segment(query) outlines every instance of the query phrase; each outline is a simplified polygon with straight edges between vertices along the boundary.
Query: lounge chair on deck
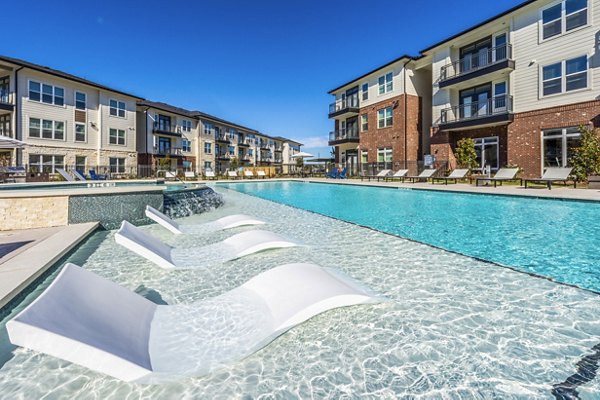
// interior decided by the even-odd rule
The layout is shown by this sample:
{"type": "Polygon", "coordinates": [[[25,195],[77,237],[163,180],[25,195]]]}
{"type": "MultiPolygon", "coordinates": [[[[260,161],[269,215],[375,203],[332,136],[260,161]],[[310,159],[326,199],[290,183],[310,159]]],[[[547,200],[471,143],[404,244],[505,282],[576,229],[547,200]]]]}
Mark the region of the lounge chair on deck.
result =
{"type": "Polygon", "coordinates": [[[85,181],[87,180],[84,175],[80,172],[76,170],[73,170],[73,174],[75,177],[77,179],[81,181],[85,181]]]}
{"type": "Polygon", "coordinates": [[[340,307],[378,303],[385,300],[362,285],[339,271],[312,264],[289,264],[278,266],[257,275],[240,286],[218,296],[189,304],[159,305],[117,284],[68,262],[44,293],[5,325],[11,344],[56,357],[127,382],[153,384],[178,380],[206,374],[216,369],[246,358],[292,328],[323,312],[340,307]]]}
{"type": "Polygon", "coordinates": [[[384,169],[377,174],[375,175],[362,175],[361,178],[361,182],[364,178],[368,178],[368,182],[369,181],[372,179],[377,179],[378,183],[380,180],[381,179],[385,179],[391,172],[392,171],[388,169],[384,169]]]}
{"type": "Polygon", "coordinates": [[[500,168],[494,176],[489,178],[481,177],[476,178],[476,186],[480,186],[480,182],[493,182],[495,188],[497,186],[498,181],[502,187],[503,181],[511,181],[516,180],[516,176],[519,171],[519,168],[500,168]]]}
{"type": "Polygon", "coordinates": [[[405,178],[405,177],[408,173],[408,170],[406,169],[401,169],[397,171],[392,175],[385,177],[385,180],[388,181],[393,181],[397,179],[402,181],[403,183],[405,178]]]}
{"type": "MultiPolygon", "coordinates": [[[[186,268],[193,268],[202,265],[202,254],[206,252],[200,248],[173,248],[126,221],[123,221],[121,226],[115,235],[115,241],[119,244],[165,269],[186,268]]],[[[222,251],[226,254],[224,261],[236,259],[265,250],[292,247],[299,245],[274,233],[260,230],[254,230],[237,234],[221,242],[222,251]]]]}
{"type": "Polygon", "coordinates": [[[91,169],[90,171],[89,169],[89,174],[91,179],[94,180],[105,180],[107,179],[106,175],[98,175],[95,170],[91,169]]]}
{"type": "Polygon", "coordinates": [[[267,176],[265,172],[266,171],[260,170],[258,171],[257,172],[257,177],[262,178],[267,178],[267,176]]]}
{"type": "Polygon", "coordinates": [[[255,177],[252,171],[250,170],[244,170],[244,177],[250,179],[254,178],[255,177]]]}
{"type": "Polygon", "coordinates": [[[175,234],[196,234],[206,232],[208,228],[213,228],[213,230],[224,230],[243,226],[256,225],[263,225],[265,222],[254,217],[241,214],[237,214],[224,217],[212,222],[194,225],[195,224],[180,224],[173,220],[163,213],[152,207],[147,204],[145,211],[145,215],[149,218],[170,231],[175,234]]]}
{"type": "Polygon", "coordinates": [[[206,179],[217,179],[216,175],[215,175],[214,171],[205,171],[204,175],[206,179]]]}
{"type": "MultiPolygon", "coordinates": [[[[549,190],[553,189],[552,188],[552,183],[559,182],[563,182],[567,186],[570,174],[573,168],[548,167],[541,178],[527,179],[523,180],[525,188],[527,188],[529,183],[541,183],[546,184],[549,190]]],[[[574,188],[576,188],[576,181],[573,180],[574,188]]]]}
{"type": "Polygon", "coordinates": [[[455,169],[446,177],[431,177],[431,182],[433,185],[437,181],[443,181],[447,186],[448,182],[453,180],[455,184],[459,181],[457,180],[465,179],[469,171],[469,169],[455,169]]]}
{"type": "Polygon", "coordinates": [[[228,171],[227,170],[227,174],[228,178],[233,179],[238,179],[239,177],[236,171],[230,171],[232,170],[228,171]]]}
{"type": "Polygon", "coordinates": [[[75,180],[72,176],[63,169],[61,168],[55,168],[55,169],[66,181],[70,182],[74,182],[75,180]]]}
{"type": "Polygon", "coordinates": [[[332,168],[331,171],[327,172],[326,177],[327,178],[333,179],[337,179],[338,177],[338,172],[339,172],[337,168],[332,168]]]}
{"type": "Polygon", "coordinates": [[[185,171],[184,174],[185,179],[196,179],[196,175],[195,172],[191,171],[185,171]]]}
{"type": "Polygon", "coordinates": [[[406,179],[410,179],[411,183],[414,183],[423,179],[427,180],[433,177],[433,176],[437,171],[437,169],[424,169],[419,175],[415,176],[405,176],[406,179]]]}
{"type": "Polygon", "coordinates": [[[342,172],[341,170],[337,178],[338,179],[347,179],[347,168],[343,168],[342,172]]]}

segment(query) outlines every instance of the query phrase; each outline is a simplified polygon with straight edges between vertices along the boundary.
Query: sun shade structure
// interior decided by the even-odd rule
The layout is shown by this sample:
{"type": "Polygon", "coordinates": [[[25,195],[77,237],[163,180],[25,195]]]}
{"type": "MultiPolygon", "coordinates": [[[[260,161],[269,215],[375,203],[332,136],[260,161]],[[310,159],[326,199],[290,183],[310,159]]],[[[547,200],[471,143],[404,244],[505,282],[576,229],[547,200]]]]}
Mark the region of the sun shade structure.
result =
{"type": "Polygon", "coordinates": [[[384,300],[357,282],[338,271],[311,264],[286,264],[262,273],[236,288],[219,296],[188,305],[158,305],[131,291],[73,264],[67,264],[48,288],[32,303],[5,325],[12,344],[59,358],[124,381],[142,383],[160,383],[205,374],[219,367],[238,361],[264,347],[278,336],[318,314],[339,307],[380,302],[384,300]]]}
{"type": "MultiPolygon", "coordinates": [[[[115,235],[115,241],[119,244],[165,269],[186,268],[199,267],[203,261],[202,254],[207,253],[201,248],[173,248],[128,222],[124,221],[115,235]]],[[[272,232],[258,230],[252,230],[235,235],[217,244],[219,248],[219,252],[224,254],[222,261],[232,260],[265,250],[298,246],[299,245],[272,232]]]]}
{"type": "Polygon", "coordinates": [[[7,136],[1,135],[0,136],[0,149],[18,149],[26,146],[28,145],[24,142],[7,136]]]}
{"type": "Polygon", "coordinates": [[[208,222],[204,224],[192,225],[193,224],[184,225],[186,224],[181,225],[158,210],[148,205],[147,204],[145,211],[145,215],[149,218],[170,231],[175,234],[197,234],[206,233],[211,231],[231,229],[244,226],[259,225],[265,224],[265,222],[254,217],[242,214],[237,214],[224,217],[212,222],[208,222]]]}

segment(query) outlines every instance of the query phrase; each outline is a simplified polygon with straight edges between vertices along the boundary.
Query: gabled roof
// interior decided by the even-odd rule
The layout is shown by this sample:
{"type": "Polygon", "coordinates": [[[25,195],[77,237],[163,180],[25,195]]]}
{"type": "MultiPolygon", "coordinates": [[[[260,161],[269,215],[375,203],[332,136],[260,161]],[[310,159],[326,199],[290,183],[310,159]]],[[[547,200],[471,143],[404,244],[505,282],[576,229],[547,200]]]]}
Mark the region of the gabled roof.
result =
{"type": "Polygon", "coordinates": [[[93,87],[131,97],[138,99],[142,99],[142,97],[108,87],[98,83],[57,70],[44,66],[19,59],[3,56],[0,55],[0,61],[6,62],[47,74],[66,79],[93,87]]]}
{"type": "Polygon", "coordinates": [[[138,106],[155,108],[156,109],[168,112],[182,116],[190,118],[196,118],[195,113],[191,111],[161,102],[156,102],[145,100],[137,102],[138,106]]]}

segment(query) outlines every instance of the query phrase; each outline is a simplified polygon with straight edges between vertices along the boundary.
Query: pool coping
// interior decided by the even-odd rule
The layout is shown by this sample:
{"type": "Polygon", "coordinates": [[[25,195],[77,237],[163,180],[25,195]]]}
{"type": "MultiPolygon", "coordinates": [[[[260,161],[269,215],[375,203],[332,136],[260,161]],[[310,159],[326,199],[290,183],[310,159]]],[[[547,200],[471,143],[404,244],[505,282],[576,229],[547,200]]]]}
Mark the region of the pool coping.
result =
{"type": "Polygon", "coordinates": [[[90,222],[65,226],[48,236],[40,240],[32,246],[12,257],[0,265],[0,310],[59,260],[96,230],[99,226],[99,222],[90,222]]]}

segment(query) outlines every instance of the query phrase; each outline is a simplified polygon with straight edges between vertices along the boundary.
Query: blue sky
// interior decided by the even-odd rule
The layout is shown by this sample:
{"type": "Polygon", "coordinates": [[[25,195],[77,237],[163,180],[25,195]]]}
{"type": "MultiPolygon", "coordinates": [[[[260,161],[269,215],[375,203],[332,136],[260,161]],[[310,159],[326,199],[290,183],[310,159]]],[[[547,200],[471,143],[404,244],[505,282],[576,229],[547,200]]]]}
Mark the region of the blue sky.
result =
{"type": "Polygon", "coordinates": [[[4,3],[3,31],[19,34],[5,36],[0,54],[28,60],[93,80],[146,98],[208,113],[267,133],[296,139],[306,144],[305,150],[324,156],[328,156],[327,137],[334,124],[327,117],[328,104],[332,101],[327,91],[405,53],[414,54],[432,44],[518,4],[524,0],[482,1],[475,8],[472,0],[439,1],[435,0],[408,1],[374,0],[368,2],[351,0],[255,1],[230,0],[198,1],[114,0],[71,2],[19,0],[4,3]]]}

